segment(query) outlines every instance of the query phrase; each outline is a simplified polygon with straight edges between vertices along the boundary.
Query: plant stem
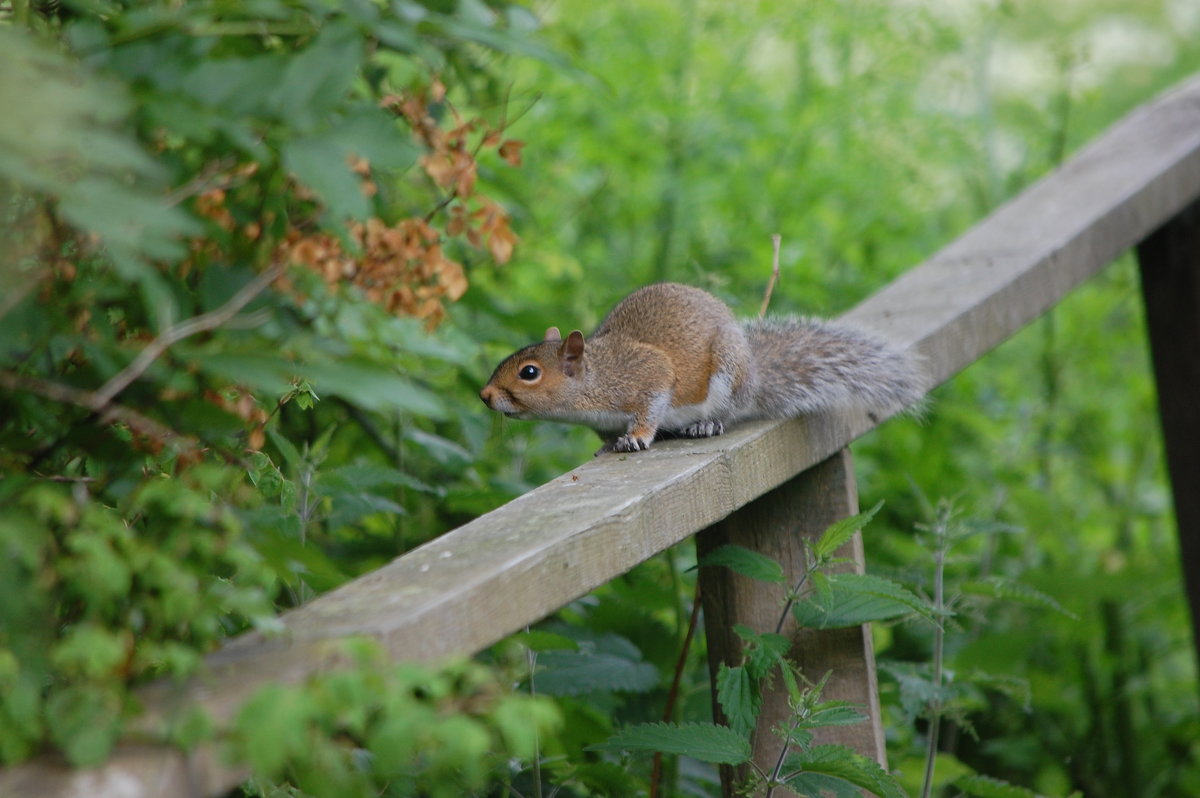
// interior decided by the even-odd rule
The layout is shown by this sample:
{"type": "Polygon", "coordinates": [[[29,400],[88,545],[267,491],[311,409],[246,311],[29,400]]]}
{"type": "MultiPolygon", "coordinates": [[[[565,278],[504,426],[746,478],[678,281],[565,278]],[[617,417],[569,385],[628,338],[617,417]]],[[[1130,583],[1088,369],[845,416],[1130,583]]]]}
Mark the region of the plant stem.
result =
{"type": "Polygon", "coordinates": [[[776,762],[768,781],[768,788],[763,798],[771,798],[775,787],[780,783],[780,777],[786,757],[786,755],[790,748],[788,741],[791,737],[791,733],[795,731],[799,724],[797,716],[793,716],[792,721],[791,728],[780,751],[776,762]]]}
{"type": "Polygon", "coordinates": [[[771,298],[780,273],[780,267],[779,260],[780,256],[781,238],[781,234],[773,234],[771,237],[773,248],[772,273],[762,301],[759,313],[759,318],[764,318],[771,298]]]}
{"type": "MultiPolygon", "coordinates": [[[[693,603],[688,625],[676,664],[672,683],[668,695],[662,718],[664,723],[668,723],[673,719],[680,686],[691,645],[694,637],[701,605],[701,589],[699,579],[697,580],[693,596],[693,603]]],[[[662,752],[655,752],[653,762],[649,798],[657,798],[662,774],[662,752]]]]}
{"type": "Polygon", "coordinates": [[[944,626],[941,621],[945,608],[944,585],[944,573],[947,550],[947,510],[940,509],[933,529],[935,540],[934,606],[938,619],[934,629],[933,656],[933,677],[934,695],[929,707],[929,727],[926,757],[921,798],[929,798],[932,788],[934,769],[940,734],[941,700],[940,694],[943,680],[944,626]]]}
{"type": "Polygon", "coordinates": [[[186,320],[167,329],[143,349],[126,368],[111,378],[94,393],[96,401],[106,406],[121,392],[144,373],[160,355],[175,343],[198,333],[212,330],[228,322],[271,283],[282,274],[283,266],[276,265],[261,273],[236,292],[226,303],[214,310],[186,320]]]}
{"type": "MultiPolygon", "coordinates": [[[[535,747],[533,761],[534,795],[538,798],[543,797],[540,758],[540,733],[535,723],[534,726],[535,747]]],[[[537,657],[537,652],[531,648],[527,648],[526,653],[529,676],[529,692],[531,697],[536,696],[536,692],[534,683],[537,657]]],[[[529,632],[530,628],[526,625],[525,632],[529,632]]]]}
{"type": "Polygon", "coordinates": [[[780,634],[791,609],[808,579],[817,566],[810,564],[798,580],[789,595],[784,606],[775,628],[775,634],[780,634]]]}

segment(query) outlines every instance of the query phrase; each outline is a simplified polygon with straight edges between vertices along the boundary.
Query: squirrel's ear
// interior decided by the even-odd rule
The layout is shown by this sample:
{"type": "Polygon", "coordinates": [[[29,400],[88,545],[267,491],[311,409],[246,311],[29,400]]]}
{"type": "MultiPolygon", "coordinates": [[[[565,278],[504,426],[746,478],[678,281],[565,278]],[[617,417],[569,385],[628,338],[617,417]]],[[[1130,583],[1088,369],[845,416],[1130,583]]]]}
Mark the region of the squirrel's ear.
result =
{"type": "Polygon", "coordinates": [[[560,366],[563,373],[569,377],[577,376],[584,350],[584,338],[581,332],[577,330],[572,332],[562,344],[559,349],[560,366]]]}
{"type": "Polygon", "coordinates": [[[550,326],[546,331],[544,338],[545,341],[561,341],[561,334],[558,328],[554,326],[550,326]]]}

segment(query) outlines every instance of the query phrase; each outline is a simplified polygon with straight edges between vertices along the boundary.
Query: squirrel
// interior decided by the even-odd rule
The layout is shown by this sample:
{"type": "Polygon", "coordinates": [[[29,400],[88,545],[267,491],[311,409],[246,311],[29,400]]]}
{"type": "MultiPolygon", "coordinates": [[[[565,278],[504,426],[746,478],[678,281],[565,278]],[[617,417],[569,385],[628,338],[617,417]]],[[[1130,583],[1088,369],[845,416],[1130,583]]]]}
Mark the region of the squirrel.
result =
{"type": "Polygon", "coordinates": [[[597,431],[606,444],[599,451],[633,452],[648,449],[657,434],[697,438],[723,434],[727,424],[750,419],[784,419],[835,408],[858,407],[870,413],[893,413],[920,401],[930,384],[917,358],[894,347],[872,333],[847,325],[803,318],[737,321],[727,305],[702,289],[675,283],[659,283],[640,288],[615,305],[589,339],[576,329],[563,339],[557,327],[549,327],[543,340],[520,349],[500,363],[479,395],[488,407],[512,418],[547,420],[585,425],[597,431]]]}

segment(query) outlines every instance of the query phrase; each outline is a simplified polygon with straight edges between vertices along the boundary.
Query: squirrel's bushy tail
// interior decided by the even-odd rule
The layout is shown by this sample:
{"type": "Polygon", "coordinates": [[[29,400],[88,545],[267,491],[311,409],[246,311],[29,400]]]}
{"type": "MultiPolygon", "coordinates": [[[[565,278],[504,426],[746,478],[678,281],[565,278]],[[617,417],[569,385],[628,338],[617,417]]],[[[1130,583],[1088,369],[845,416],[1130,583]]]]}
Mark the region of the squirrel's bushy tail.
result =
{"type": "Polygon", "coordinates": [[[930,383],[919,358],[897,349],[873,333],[848,325],[809,319],[748,320],[744,326],[756,363],[754,385],[756,414],[768,418],[789,418],[833,408],[858,406],[871,413],[890,414],[916,404],[922,399],[930,383]]]}

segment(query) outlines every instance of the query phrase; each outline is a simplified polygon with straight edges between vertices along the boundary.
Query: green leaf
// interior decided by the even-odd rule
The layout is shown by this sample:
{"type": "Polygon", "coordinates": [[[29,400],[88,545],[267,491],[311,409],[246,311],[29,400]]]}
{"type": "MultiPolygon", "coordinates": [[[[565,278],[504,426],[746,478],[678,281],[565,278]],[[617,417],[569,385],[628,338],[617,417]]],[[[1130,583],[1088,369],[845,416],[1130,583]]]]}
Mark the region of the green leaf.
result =
{"type": "Polygon", "coordinates": [[[598,761],[575,766],[572,772],[573,779],[591,789],[588,795],[611,796],[636,795],[645,784],[627,769],[614,762],[598,761]]]}
{"type": "Polygon", "coordinates": [[[963,594],[982,595],[1013,601],[1054,611],[1074,620],[1079,620],[1079,616],[1065,608],[1054,598],[1028,585],[999,576],[995,576],[986,580],[965,582],[960,585],[959,589],[963,594]]]}
{"type": "Polygon", "coordinates": [[[352,576],[343,571],[340,564],[319,547],[304,545],[299,538],[300,523],[294,514],[283,514],[276,508],[264,508],[251,517],[260,525],[259,539],[255,543],[256,548],[278,577],[289,585],[296,585],[301,579],[320,593],[346,582],[352,576]]]}
{"type": "Polygon", "coordinates": [[[715,724],[695,723],[680,724],[650,723],[627,727],[602,744],[591,746],[587,750],[608,751],[626,751],[634,753],[647,753],[658,752],[686,756],[705,762],[720,764],[739,764],[749,760],[751,751],[748,739],[729,728],[715,724]]]}
{"type": "Polygon", "coordinates": [[[46,732],[45,725],[46,718],[42,702],[43,684],[40,663],[30,662],[19,664],[13,652],[7,649],[0,649],[0,720],[0,762],[11,763],[24,760],[46,732]]]}
{"type": "Polygon", "coordinates": [[[787,778],[786,783],[792,792],[805,798],[861,798],[862,794],[860,790],[852,784],[844,780],[818,773],[800,773],[787,778]]]}
{"type": "Polygon", "coordinates": [[[275,110],[279,117],[300,129],[310,129],[325,118],[343,102],[355,78],[362,59],[364,44],[362,36],[352,25],[342,22],[333,22],[326,25],[307,48],[288,59],[280,82],[275,88],[272,99],[275,110]]]}
{"type": "MultiPolygon", "coordinates": [[[[268,438],[279,450],[288,468],[294,473],[298,473],[303,465],[303,457],[295,446],[286,436],[282,435],[272,426],[268,426],[266,430],[268,438]]],[[[278,472],[278,468],[267,458],[260,470],[266,471],[272,469],[278,472]]]]}
{"type": "Polygon", "coordinates": [[[70,685],[53,693],[46,703],[46,721],[51,737],[63,750],[71,764],[77,767],[85,767],[98,764],[104,760],[115,743],[120,730],[120,699],[115,691],[93,684],[70,685]]]}
{"type": "Polygon", "coordinates": [[[525,36],[512,34],[475,20],[466,19],[460,16],[453,17],[436,15],[430,15],[429,23],[440,29],[446,35],[483,45],[501,52],[531,57],[565,70],[571,70],[571,64],[559,53],[525,36]]]}
{"type": "Polygon", "coordinates": [[[313,693],[274,684],[258,691],[242,707],[238,714],[235,726],[240,740],[240,751],[257,776],[265,778],[274,777],[281,773],[285,764],[290,757],[303,754],[310,745],[308,726],[318,711],[313,693]]]}
{"type": "Polygon", "coordinates": [[[299,180],[314,191],[326,206],[336,223],[348,218],[363,219],[370,215],[371,203],[363,191],[363,180],[351,169],[350,158],[354,156],[366,158],[374,169],[399,169],[411,165],[417,157],[417,150],[410,136],[376,107],[366,106],[345,117],[337,119],[313,134],[288,141],[281,147],[284,164],[299,180]]]}
{"type": "Polygon", "coordinates": [[[999,779],[978,775],[966,775],[954,780],[954,786],[969,795],[978,798],[1038,798],[1038,794],[1031,790],[1005,782],[999,779]]]}
{"type": "MultiPolygon", "coordinates": [[[[192,352],[187,355],[205,372],[225,378],[231,382],[274,395],[281,396],[291,390],[291,382],[297,367],[279,357],[263,354],[242,353],[225,350],[211,353],[192,352]]],[[[181,353],[185,347],[180,347],[181,353]]]]}
{"type": "Polygon", "coordinates": [[[203,370],[223,377],[235,383],[276,395],[282,395],[290,391],[292,380],[298,376],[307,378],[319,395],[335,395],[361,407],[372,410],[402,410],[433,419],[445,418],[444,404],[435,394],[404,377],[371,361],[359,358],[293,363],[276,356],[238,352],[222,351],[210,353],[193,352],[188,355],[203,370]]]}
{"type": "Polygon", "coordinates": [[[376,363],[366,360],[347,359],[334,362],[310,363],[296,368],[298,374],[309,377],[317,393],[336,395],[358,406],[372,410],[401,410],[432,419],[445,419],[445,404],[436,394],[400,375],[382,368],[376,363]]]}
{"type": "Polygon", "coordinates": [[[464,469],[471,464],[473,458],[470,452],[459,444],[444,437],[415,428],[409,428],[403,436],[409,441],[417,446],[435,462],[442,466],[456,470],[464,469]]]}
{"type": "Polygon", "coordinates": [[[895,582],[871,575],[861,574],[829,574],[829,591],[827,595],[814,595],[793,604],[793,615],[802,626],[817,629],[841,628],[914,614],[932,618],[932,610],[922,599],[895,582]]]}
{"type": "MultiPolygon", "coordinates": [[[[59,50],[22,31],[0,28],[0,51],[5,53],[4,71],[0,79],[0,106],[12,111],[0,128],[0,177],[57,198],[59,211],[73,226],[98,235],[124,278],[145,277],[150,273],[144,258],[168,258],[183,252],[178,237],[201,229],[187,213],[162,201],[162,171],[122,123],[133,106],[126,88],[70,63],[59,50]]],[[[0,272],[0,289],[5,289],[6,275],[0,272]]]]}
{"type": "Polygon", "coordinates": [[[828,527],[813,548],[814,555],[819,561],[829,558],[858,531],[874,518],[883,505],[881,500],[872,508],[864,512],[838,521],[828,527]]]}
{"type": "Polygon", "coordinates": [[[743,666],[728,667],[723,662],[719,668],[717,679],[717,699],[730,726],[735,732],[747,736],[754,730],[761,707],[762,699],[758,680],[751,676],[747,668],[743,666]]]}
{"type": "Polygon", "coordinates": [[[426,493],[437,494],[438,489],[419,480],[407,473],[382,465],[364,462],[345,465],[320,473],[317,480],[317,489],[322,495],[331,496],[343,493],[359,492],[382,486],[404,487],[426,493]]]}
{"type": "Polygon", "coordinates": [[[535,652],[545,652],[558,650],[579,651],[579,643],[564,635],[535,629],[512,636],[510,639],[535,652]]]}
{"type": "MultiPolygon", "coordinates": [[[[95,623],[81,623],[67,629],[61,638],[53,647],[50,653],[51,662],[65,673],[75,678],[100,679],[115,675],[128,657],[126,638],[119,633],[95,623]]],[[[132,637],[128,643],[132,647],[132,637]]]]}
{"type": "Polygon", "coordinates": [[[539,670],[534,678],[537,692],[558,696],[578,695],[599,691],[645,692],[657,687],[659,680],[658,671],[652,664],[627,658],[616,654],[590,652],[583,646],[580,651],[549,651],[541,653],[538,658],[539,670]]]}
{"type": "Polygon", "coordinates": [[[869,791],[880,798],[908,798],[900,784],[875,761],[859,754],[844,746],[832,745],[816,746],[805,752],[789,755],[785,761],[785,771],[792,774],[785,781],[794,790],[796,784],[803,784],[802,775],[817,775],[839,780],[869,791]]]}
{"type": "Polygon", "coordinates": [[[774,560],[762,554],[734,544],[725,544],[707,554],[700,562],[699,566],[724,566],[744,576],[761,581],[775,583],[784,583],[783,567],[774,560]]]}
{"type": "Polygon", "coordinates": [[[859,706],[850,702],[840,701],[832,701],[820,704],[813,708],[801,724],[809,728],[856,725],[866,721],[868,717],[859,706]]]}
{"type": "Polygon", "coordinates": [[[758,633],[746,626],[739,624],[734,626],[734,631],[746,644],[743,652],[746,659],[746,665],[753,678],[758,679],[764,678],[772,668],[778,665],[786,665],[784,659],[792,644],[786,636],[772,633],[758,633]]]}
{"type": "Polygon", "coordinates": [[[289,141],[282,148],[283,161],[287,169],[302,183],[314,192],[328,211],[334,223],[341,223],[348,219],[361,220],[370,216],[371,203],[362,189],[362,181],[351,169],[346,160],[346,150],[337,140],[325,135],[289,141]]]}
{"type": "Polygon", "coordinates": [[[882,671],[893,677],[899,686],[901,707],[910,718],[925,717],[933,704],[938,703],[944,707],[952,701],[954,693],[952,689],[946,685],[939,687],[934,684],[928,673],[932,667],[927,663],[917,665],[905,663],[883,663],[880,667],[882,671]]]}
{"type": "Polygon", "coordinates": [[[199,706],[193,706],[182,712],[182,716],[172,722],[169,734],[170,740],[186,750],[214,737],[216,728],[208,711],[199,706]]]}

